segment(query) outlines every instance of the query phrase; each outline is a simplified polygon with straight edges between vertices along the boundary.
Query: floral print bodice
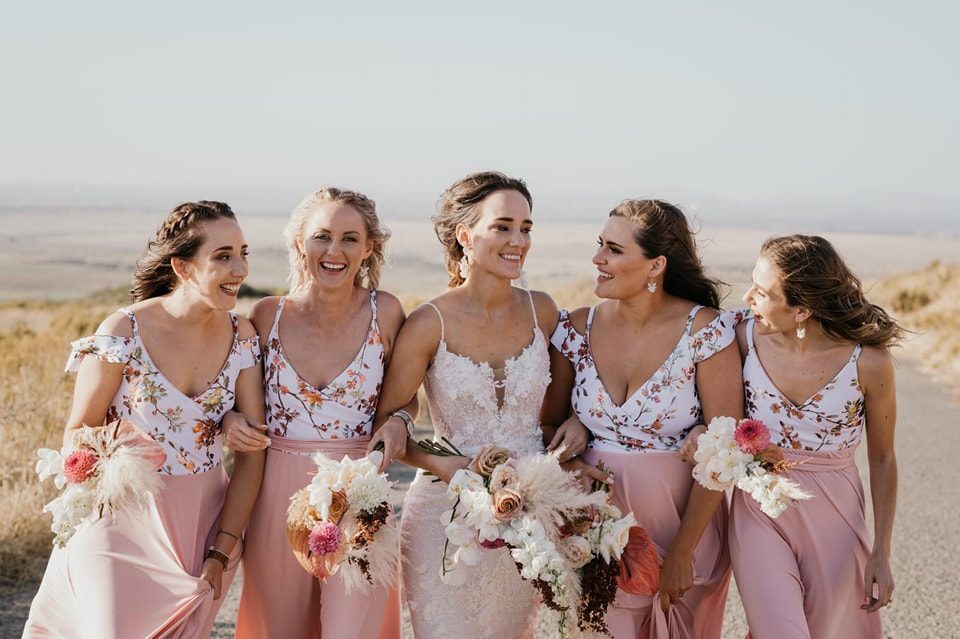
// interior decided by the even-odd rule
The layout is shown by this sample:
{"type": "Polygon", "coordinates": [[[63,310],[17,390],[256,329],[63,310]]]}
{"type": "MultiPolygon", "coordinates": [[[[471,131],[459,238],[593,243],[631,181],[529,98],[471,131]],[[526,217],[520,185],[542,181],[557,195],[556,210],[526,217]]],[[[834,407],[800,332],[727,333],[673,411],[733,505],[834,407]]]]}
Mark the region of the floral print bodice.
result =
{"type": "Polygon", "coordinates": [[[125,364],[121,383],[108,410],[106,421],[110,422],[120,418],[128,419],[161,444],[168,455],[159,472],[171,475],[184,475],[202,473],[218,467],[222,463],[223,445],[220,422],[223,415],[234,406],[237,375],[241,370],[258,364],[261,358],[257,335],[244,339],[239,338],[237,316],[230,313],[234,335],[233,345],[218,375],[208,387],[194,397],[187,397],[156,368],[143,344],[135,314],[127,308],[119,310],[130,318],[133,337],[95,335],[82,338],[71,343],[72,351],[66,366],[66,372],[77,372],[82,358],[89,355],[106,362],[125,364]]]}
{"type": "Polygon", "coordinates": [[[847,362],[834,378],[801,404],[797,405],[783,395],[767,374],[755,350],[753,338],[754,319],[749,319],[746,325],[746,335],[749,346],[743,369],[746,409],[748,417],[762,421],[770,428],[771,442],[783,448],[811,451],[836,451],[858,446],[865,421],[865,403],[856,365],[863,347],[857,345],[847,362]]]}
{"type": "Polygon", "coordinates": [[[280,299],[272,327],[264,347],[264,380],[266,400],[266,420],[269,437],[311,441],[356,438],[370,435],[383,379],[385,354],[377,319],[376,291],[370,290],[372,317],[368,332],[355,357],[345,369],[323,389],[316,389],[300,377],[288,360],[279,337],[279,321],[286,298],[280,299]]]}
{"type": "Polygon", "coordinates": [[[447,437],[466,455],[473,455],[486,445],[497,444],[519,455],[540,452],[543,448],[539,417],[544,395],[550,380],[548,344],[536,321],[536,315],[531,296],[531,308],[534,313],[533,340],[518,355],[506,361],[503,381],[496,381],[493,368],[486,362],[476,363],[469,358],[449,351],[444,338],[443,318],[436,306],[429,304],[440,316],[441,336],[433,362],[426,375],[425,388],[430,407],[436,439],[447,437]],[[499,386],[502,390],[502,405],[498,405],[497,392],[499,386]]]}
{"type": "Polygon", "coordinates": [[[619,406],[611,399],[596,369],[590,345],[590,334],[596,307],[590,308],[584,334],[577,333],[566,311],[561,312],[560,321],[550,341],[574,366],[575,380],[571,400],[573,409],[580,420],[595,436],[589,447],[602,451],[677,451],[690,429],[702,421],[702,413],[696,386],[696,364],[731,345],[735,338],[735,323],[730,315],[722,314],[694,334],[690,333],[695,316],[702,306],[695,306],[687,317],[683,333],[677,345],[653,375],[619,406]]]}

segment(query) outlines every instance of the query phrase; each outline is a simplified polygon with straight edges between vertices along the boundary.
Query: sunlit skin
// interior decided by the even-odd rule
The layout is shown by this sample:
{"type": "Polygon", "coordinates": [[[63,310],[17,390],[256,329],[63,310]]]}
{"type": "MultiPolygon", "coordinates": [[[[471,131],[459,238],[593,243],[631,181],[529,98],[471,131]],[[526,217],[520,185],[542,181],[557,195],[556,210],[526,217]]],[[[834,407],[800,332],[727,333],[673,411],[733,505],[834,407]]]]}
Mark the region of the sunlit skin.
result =
{"type": "Polygon", "coordinates": [[[472,228],[461,225],[457,231],[458,241],[470,251],[470,266],[468,279],[482,277],[484,272],[500,278],[515,279],[520,277],[525,259],[531,245],[532,219],[529,205],[523,195],[514,190],[499,190],[489,195],[481,204],[482,216],[472,228]]]}
{"type": "Polygon", "coordinates": [[[300,241],[300,248],[305,257],[307,270],[310,275],[311,284],[336,287],[343,281],[353,282],[365,258],[369,257],[373,249],[373,242],[368,237],[363,219],[360,213],[351,206],[334,202],[323,202],[305,222],[300,241]]]}
{"type": "Polygon", "coordinates": [[[780,272],[762,255],[757,261],[752,274],[752,284],[742,299],[749,305],[755,320],[755,330],[760,334],[785,333],[794,329],[810,317],[810,312],[806,309],[789,305],[783,292],[780,272]]]}
{"type": "Polygon", "coordinates": [[[232,310],[235,306],[240,286],[248,274],[248,247],[239,224],[232,218],[218,218],[202,223],[205,239],[191,260],[174,259],[174,268],[182,271],[181,294],[196,297],[205,301],[214,310],[232,310]]]}
{"type": "Polygon", "coordinates": [[[614,216],[608,218],[598,239],[598,248],[592,260],[598,271],[594,292],[599,298],[614,299],[627,297],[646,291],[646,286],[652,276],[663,261],[646,257],[634,238],[637,226],[630,220],[624,217],[614,216]]]}

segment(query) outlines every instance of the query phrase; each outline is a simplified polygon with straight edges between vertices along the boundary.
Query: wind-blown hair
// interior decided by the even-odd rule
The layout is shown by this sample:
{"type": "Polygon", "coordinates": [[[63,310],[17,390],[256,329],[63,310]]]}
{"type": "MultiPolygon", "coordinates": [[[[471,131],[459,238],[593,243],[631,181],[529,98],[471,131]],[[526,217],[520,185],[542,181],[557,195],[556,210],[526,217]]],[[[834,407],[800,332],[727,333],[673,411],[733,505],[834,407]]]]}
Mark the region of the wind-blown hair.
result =
{"type": "Polygon", "coordinates": [[[444,192],[438,204],[438,214],[432,217],[435,232],[444,249],[445,266],[449,277],[448,285],[453,288],[465,282],[459,271],[459,263],[464,254],[456,236],[456,228],[460,223],[471,229],[480,218],[479,204],[492,193],[501,190],[514,190],[523,195],[532,210],[533,206],[532,196],[523,180],[509,177],[502,173],[493,171],[470,174],[456,182],[444,192]]]}
{"type": "Polygon", "coordinates": [[[132,287],[130,293],[135,302],[169,294],[177,288],[179,282],[171,263],[172,258],[188,260],[193,259],[206,238],[202,225],[203,222],[222,218],[236,219],[234,213],[226,203],[212,201],[199,201],[180,204],[169,215],[156,232],[154,239],[149,242],[143,255],[138,259],[132,287]]]}
{"type": "MultiPolygon", "coordinates": [[[[323,203],[330,202],[350,206],[359,213],[363,221],[368,239],[372,240],[373,246],[372,252],[363,262],[368,271],[366,277],[369,287],[374,289],[378,288],[382,267],[386,263],[385,246],[391,235],[390,231],[384,226],[379,218],[374,200],[356,191],[329,187],[324,187],[310,194],[294,209],[285,229],[284,236],[287,243],[290,269],[288,277],[290,293],[305,288],[308,283],[308,273],[304,255],[300,247],[300,241],[307,218],[323,203]]],[[[364,277],[359,270],[354,279],[354,286],[362,286],[364,277]]]]}
{"type": "Polygon", "coordinates": [[[762,245],[760,255],[768,260],[779,272],[784,295],[788,304],[810,309],[813,319],[818,321],[827,335],[835,339],[871,346],[888,347],[896,345],[905,338],[905,330],[882,308],[868,302],[863,293],[861,281],[848,267],[832,244],[823,237],[797,234],[770,238],[762,245]]]}
{"type": "Polygon", "coordinates": [[[652,259],[662,255],[667,260],[662,287],[666,293],[712,308],[720,307],[722,281],[707,276],[698,252],[693,232],[686,217],[678,207],[665,201],[652,199],[636,199],[624,201],[610,212],[609,217],[621,217],[631,220],[638,227],[633,237],[647,259],[652,259]]]}

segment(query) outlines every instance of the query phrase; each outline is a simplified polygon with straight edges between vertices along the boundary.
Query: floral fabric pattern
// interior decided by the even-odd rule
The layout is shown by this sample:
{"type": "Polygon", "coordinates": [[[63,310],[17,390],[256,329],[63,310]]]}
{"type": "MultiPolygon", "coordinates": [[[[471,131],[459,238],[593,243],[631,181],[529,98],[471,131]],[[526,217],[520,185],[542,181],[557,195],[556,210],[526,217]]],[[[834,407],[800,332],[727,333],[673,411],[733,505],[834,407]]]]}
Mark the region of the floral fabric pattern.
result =
{"type": "Polygon", "coordinates": [[[351,363],[323,389],[316,389],[298,375],[287,358],[279,337],[279,322],[285,299],[279,301],[275,318],[264,348],[264,382],[266,397],[266,419],[269,437],[312,441],[347,439],[369,436],[378,402],[383,376],[385,354],[377,320],[376,293],[370,290],[372,318],[366,338],[351,363]]]}
{"type": "Polygon", "coordinates": [[[865,421],[865,403],[856,365],[863,347],[856,345],[848,361],[835,377],[798,406],[784,396],[768,376],[755,351],[753,339],[754,320],[750,319],[746,331],[749,348],[744,364],[744,378],[746,409],[748,417],[765,422],[771,432],[771,442],[783,448],[808,451],[839,451],[859,445],[865,421]]]}
{"type": "Polygon", "coordinates": [[[690,331],[695,315],[703,306],[696,306],[688,315],[683,334],[677,345],[653,375],[619,406],[611,399],[597,372],[590,347],[590,333],[596,307],[590,309],[584,334],[577,333],[566,311],[562,311],[559,323],[550,342],[573,364],[575,376],[571,405],[581,421],[595,436],[589,447],[599,450],[620,451],[659,451],[678,450],[690,429],[703,420],[696,388],[696,364],[734,343],[737,316],[727,313],[722,314],[691,336],[690,331]]]}
{"type": "MultiPolygon", "coordinates": [[[[534,625],[538,595],[530,583],[522,580],[506,548],[486,550],[471,579],[462,585],[443,584],[440,577],[445,538],[441,515],[454,504],[447,496],[447,485],[419,471],[404,500],[402,520],[404,567],[404,591],[417,639],[527,637],[534,625]]],[[[494,369],[485,362],[477,363],[466,357],[449,351],[444,340],[441,315],[441,337],[433,363],[427,373],[425,387],[437,440],[444,435],[466,455],[475,455],[483,446],[495,443],[509,449],[517,456],[543,451],[539,412],[550,379],[548,346],[545,336],[535,323],[531,342],[517,355],[506,362],[502,381],[497,379],[494,369]]]]}
{"type": "Polygon", "coordinates": [[[233,345],[218,375],[210,385],[195,397],[187,397],[156,368],[143,344],[135,314],[127,308],[119,309],[129,317],[133,332],[130,338],[106,335],[95,335],[82,338],[71,343],[72,351],[66,366],[66,372],[76,372],[84,356],[92,356],[105,362],[125,364],[121,383],[107,412],[106,422],[122,418],[128,419],[161,444],[168,455],[159,472],[171,475],[197,474],[211,470],[221,465],[223,441],[220,428],[221,417],[234,406],[236,377],[240,370],[259,364],[260,358],[259,342],[257,336],[239,340],[237,316],[231,313],[234,335],[233,345]]]}

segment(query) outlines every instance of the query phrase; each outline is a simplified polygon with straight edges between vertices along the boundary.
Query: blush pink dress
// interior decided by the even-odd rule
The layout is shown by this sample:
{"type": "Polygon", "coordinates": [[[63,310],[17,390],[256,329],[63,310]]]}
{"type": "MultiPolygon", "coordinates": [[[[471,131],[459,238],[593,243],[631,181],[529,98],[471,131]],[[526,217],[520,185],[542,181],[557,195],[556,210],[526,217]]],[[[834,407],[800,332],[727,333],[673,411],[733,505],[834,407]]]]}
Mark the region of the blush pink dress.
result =
{"type": "Polygon", "coordinates": [[[384,351],[377,319],[376,292],[370,291],[372,318],[368,332],[351,364],[323,389],[315,389],[300,377],[289,362],[279,336],[279,325],[285,299],[279,301],[274,321],[264,348],[264,377],[268,434],[272,441],[267,453],[262,486],[245,534],[246,548],[243,558],[243,585],[236,628],[237,639],[257,639],[276,637],[286,639],[351,639],[400,637],[399,592],[380,587],[367,594],[355,591],[348,595],[339,572],[324,583],[306,572],[293,555],[286,536],[286,514],[291,496],[310,482],[310,472],[317,468],[311,456],[320,450],[335,459],[363,457],[368,445],[383,376],[384,351]]]}
{"type": "Polygon", "coordinates": [[[792,504],[775,520],[762,513],[756,501],[738,489],[733,492],[730,548],[736,580],[753,639],[788,639],[832,637],[882,638],[881,615],[862,611],[864,569],[872,547],[865,517],[864,491],[854,457],[865,423],[864,397],[859,383],[857,363],[862,347],[854,346],[848,362],[829,383],[800,405],[795,405],[778,390],[763,368],[753,344],[753,319],[745,326],[749,347],[743,370],[748,417],[763,421],[771,431],[771,441],[779,446],[788,460],[803,462],[789,470],[789,477],[815,497],[792,504]]]}
{"type": "MultiPolygon", "coordinates": [[[[680,459],[679,450],[689,430],[703,421],[696,389],[696,364],[732,345],[735,338],[735,327],[728,317],[720,316],[696,333],[690,334],[694,318],[702,305],[691,310],[678,344],[651,378],[620,406],[611,399],[597,373],[589,341],[596,306],[590,309],[584,335],[577,332],[564,310],[550,342],[572,363],[575,374],[572,408],[594,437],[583,457],[590,465],[602,462],[616,474],[614,502],[624,513],[632,511],[639,526],[647,531],[662,562],[677,533],[693,482],[692,467],[680,459]]],[[[614,638],[720,638],[730,570],[726,544],[727,506],[724,500],[704,532],[694,552],[694,586],[664,616],[657,595],[636,595],[620,590],[606,617],[610,632],[614,638]]]]}
{"type": "MultiPolygon", "coordinates": [[[[460,585],[446,584],[440,577],[446,538],[440,516],[454,504],[447,496],[447,484],[425,474],[420,470],[404,499],[401,521],[404,561],[403,577],[404,593],[416,639],[517,639],[533,637],[539,596],[530,582],[522,580],[507,548],[486,549],[471,579],[460,585]]],[[[441,314],[441,338],[424,383],[437,441],[446,436],[466,456],[476,455],[485,445],[498,444],[518,456],[543,452],[539,413],[550,378],[548,344],[538,325],[532,299],[533,326],[531,343],[507,362],[501,378],[490,365],[447,350],[441,314]]]]}
{"type": "MultiPolygon", "coordinates": [[[[76,371],[83,356],[92,356],[107,362],[124,363],[123,379],[110,406],[106,421],[125,418],[159,442],[168,455],[160,471],[164,487],[153,497],[146,512],[118,512],[85,521],[64,548],[54,548],[22,636],[103,639],[129,639],[135,637],[208,638],[224,596],[214,602],[212,586],[198,577],[206,550],[215,537],[228,481],[222,466],[222,437],[219,424],[223,414],[234,405],[234,390],[238,372],[260,362],[257,336],[242,340],[237,335],[237,318],[233,313],[234,344],[217,378],[199,396],[187,397],[156,368],[142,342],[136,316],[126,308],[121,310],[129,316],[134,337],[96,335],[75,341],[67,370],[76,371]]],[[[222,593],[226,593],[235,575],[243,544],[237,544],[223,574],[222,593]]]]}

